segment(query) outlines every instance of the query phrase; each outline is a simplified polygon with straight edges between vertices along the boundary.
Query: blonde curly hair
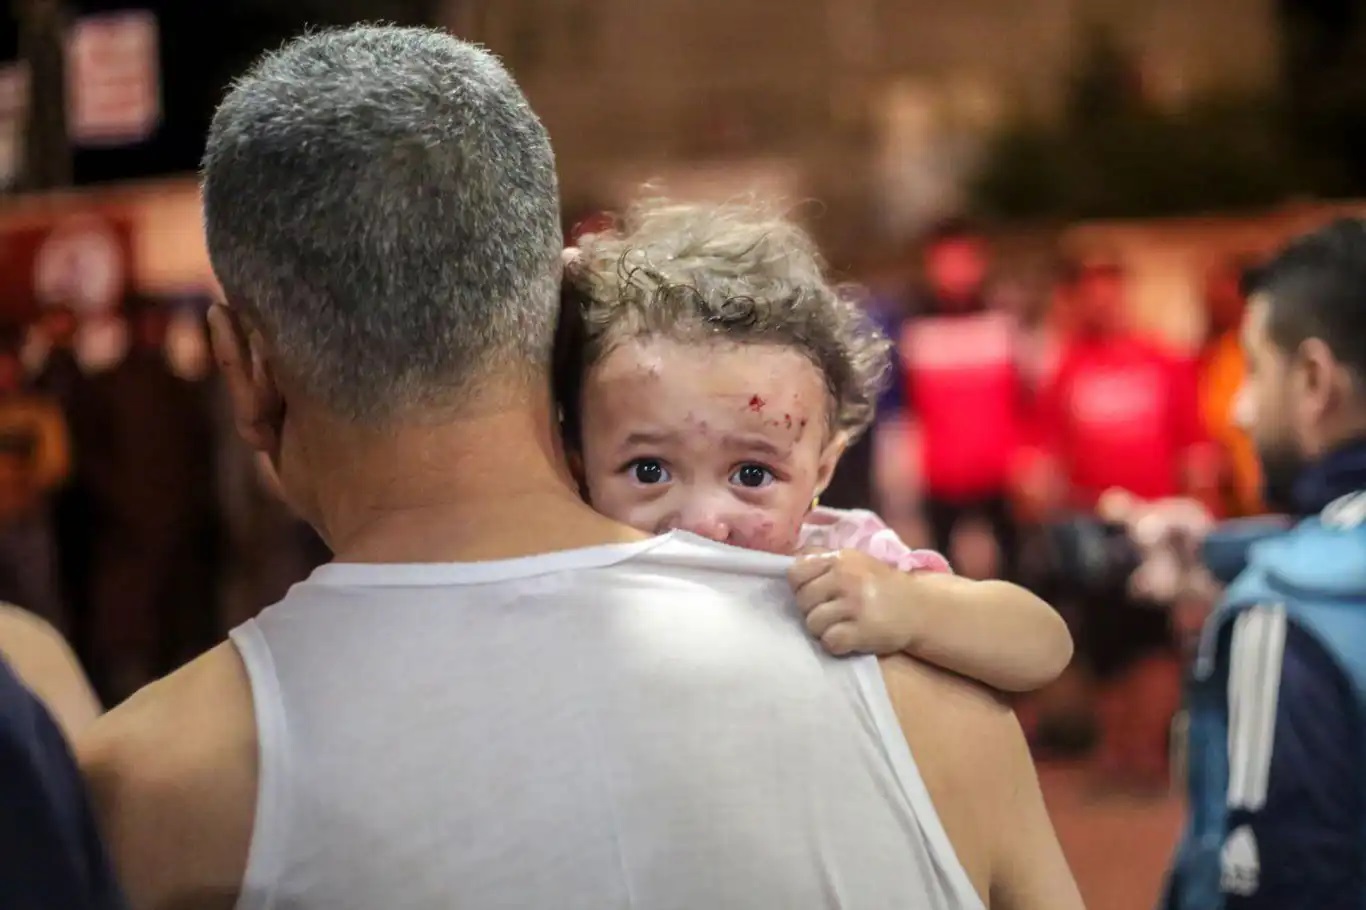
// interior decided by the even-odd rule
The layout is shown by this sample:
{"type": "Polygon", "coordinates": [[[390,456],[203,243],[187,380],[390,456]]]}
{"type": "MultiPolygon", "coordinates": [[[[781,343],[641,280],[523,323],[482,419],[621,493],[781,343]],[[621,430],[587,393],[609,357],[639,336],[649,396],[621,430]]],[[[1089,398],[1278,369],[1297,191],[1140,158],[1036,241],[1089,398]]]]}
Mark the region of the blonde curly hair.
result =
{"type": "Polygon", "coordinates": [[[826,276],[822,258],[810,236],[790,220],[758,204],[692,205],[653,199],[636,204],[612,230],[581,237],[577,259],[569,265],[565,286],[560,386],[567,428],[574,439],[582,377],[617,345],[632,338],[662,337],[687,342],[722,340],[734,343],[791,347],[803,353],[823,374],[831,399],[830,428],[854,439],[871,424],[888,365],[889,343],[864,314],[851,287],[834,285],[826,276]]]}

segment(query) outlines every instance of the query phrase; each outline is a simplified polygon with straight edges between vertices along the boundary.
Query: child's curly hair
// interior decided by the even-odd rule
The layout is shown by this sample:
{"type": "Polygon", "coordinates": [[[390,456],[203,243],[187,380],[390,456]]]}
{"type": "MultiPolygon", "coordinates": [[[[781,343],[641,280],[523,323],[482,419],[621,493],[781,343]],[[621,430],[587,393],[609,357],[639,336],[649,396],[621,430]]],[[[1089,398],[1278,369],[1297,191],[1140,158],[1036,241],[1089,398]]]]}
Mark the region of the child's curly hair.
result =
{"type": "Polygon", "coordinates": [[[661,337],[687,342],[719,339],[741,344],[779,345],[800,350],[821,370],[831,397],[831,429],[856,437],[870,425],[888,365],[889,343],[864,315],[851,288],[833,285],[824,275],[824,264],[810,236],[791,221],[755,204],[698,205],[675,204],[655,199],[636,204],[614,230],[582,237],[577,260],[570,264],[565,284],[558,379],[570,439],[577,441],[577,413],[583,376],[618,344],[630,338],[661,337]]]}

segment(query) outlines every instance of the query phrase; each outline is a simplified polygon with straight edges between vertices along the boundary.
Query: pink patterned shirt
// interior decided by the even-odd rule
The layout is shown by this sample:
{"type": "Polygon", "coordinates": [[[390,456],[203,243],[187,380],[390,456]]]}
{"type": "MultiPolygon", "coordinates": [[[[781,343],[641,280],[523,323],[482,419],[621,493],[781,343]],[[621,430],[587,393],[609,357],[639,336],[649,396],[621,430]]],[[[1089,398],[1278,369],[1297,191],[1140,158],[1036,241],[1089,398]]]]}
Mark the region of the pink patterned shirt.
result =
{"type": "Polygon", "coordinates": [[[911,549],[873,512],[865,510],[841,510],[826,508],[815,508],[808,516],[802,528],[798,546],[830,550],[851,549],[857,550],[902,571],[927,571],[951,573],[952,569],[946,559],[936,551],[911,549]]]}

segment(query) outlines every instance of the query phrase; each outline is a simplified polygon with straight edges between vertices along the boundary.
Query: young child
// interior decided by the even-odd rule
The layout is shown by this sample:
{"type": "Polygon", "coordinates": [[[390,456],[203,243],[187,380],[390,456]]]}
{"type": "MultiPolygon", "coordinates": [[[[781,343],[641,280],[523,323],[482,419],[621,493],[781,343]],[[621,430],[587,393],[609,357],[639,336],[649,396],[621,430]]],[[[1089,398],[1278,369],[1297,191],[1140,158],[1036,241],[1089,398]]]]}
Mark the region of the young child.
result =
{"type": "Polygon", "coordinates": [[[869,426],[889,345],[865,320],[856,303],[829,283],[812,240],[792,223],[743,206],[703,207],[650,203],[635,209],[618,232],[587,235],[569,265],[559,381],[567,443],[587,500],[602,513],[641,530],[660,533],[679,528],[729,545],[800,556],[789,575],[807,626],[829,652],[889,654],[901,651],[1005,691],[1030,691],[1054,679],[1070,660],[1072,643],[1063,621],[1048,604],[1016,585],[955,577],[939,554],[910,550],[873,513],[821,510],[816,503],[846,446],[869,426]]]}

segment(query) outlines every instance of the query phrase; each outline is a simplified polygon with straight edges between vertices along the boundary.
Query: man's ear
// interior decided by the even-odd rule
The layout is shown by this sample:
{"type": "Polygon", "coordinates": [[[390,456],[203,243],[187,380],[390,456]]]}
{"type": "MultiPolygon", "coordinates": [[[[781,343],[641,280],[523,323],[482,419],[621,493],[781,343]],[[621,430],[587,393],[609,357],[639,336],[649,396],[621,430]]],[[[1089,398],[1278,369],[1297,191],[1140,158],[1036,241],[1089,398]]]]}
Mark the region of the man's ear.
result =
{"type": "Polygon", "coordinates": [[[252,449],[265,453],[274,461],[278,455],[284,407],[281,394],[269,365],[260,353],[259,335],[253,345],[253,335],[235,310],[223,304],[214,304],[208,314],[210,337],[215,359],[224,377],[236,426],[240,436],[252,449]]]}
{"type": "Polygon", "coordinates": [[[850,434],[845,431],[836,431],[822,450],[818,467],[817,482],[815,493],[817,497],[823,493],[829,484],[840,459],[843,455],[851,440],[850,434]]]}
{"type": "Polygon", "coordinates": [[[1308,406],[1314,418],[1321,418],[1335,403],[1334,399],[1342,394],[1341,381],[1344,371],[1326,342],[1319,338],[1310,337],[1299,346],[1296,368],[1299,375],[1293,379],[1300,387],[1297,391],[1308,406]]]}

